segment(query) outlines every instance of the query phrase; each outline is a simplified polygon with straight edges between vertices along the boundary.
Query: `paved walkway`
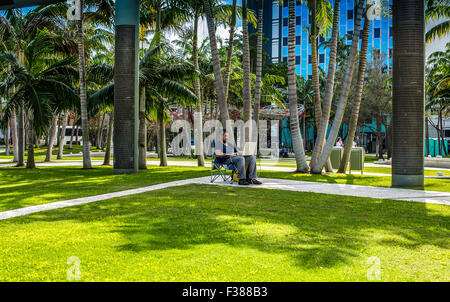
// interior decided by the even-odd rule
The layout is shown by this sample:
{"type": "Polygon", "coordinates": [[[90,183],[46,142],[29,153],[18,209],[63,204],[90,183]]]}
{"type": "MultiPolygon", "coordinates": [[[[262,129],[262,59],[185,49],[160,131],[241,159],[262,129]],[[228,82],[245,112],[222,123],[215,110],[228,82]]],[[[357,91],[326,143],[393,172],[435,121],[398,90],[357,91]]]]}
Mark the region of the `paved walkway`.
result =
{"type": "MultiPolygon", "coordinates": [[[[278,179],[262,178],[263,185],[253,185],[243,187],[250,189],[272,189],[302,192],[308,192],[371,198],[400,200],[424,203],[450,205],[450,193],[443,192],[412,190],[353,185],[328,183],[312,182],[278,179]]],[[[165,183],[140,188],[105,194],[68,200],[33,206],[8,211],[0,212],[0,220],[3,220],[15,217],[28,215],[34,213],[84,204],[115,198],[137,194],[171,187],[192,184],[199,184],[223,186],[238,186],[235,184],[231,184],[220,181],[211,184],[209,175],[206,177],[196,178],[165,183]]]]}

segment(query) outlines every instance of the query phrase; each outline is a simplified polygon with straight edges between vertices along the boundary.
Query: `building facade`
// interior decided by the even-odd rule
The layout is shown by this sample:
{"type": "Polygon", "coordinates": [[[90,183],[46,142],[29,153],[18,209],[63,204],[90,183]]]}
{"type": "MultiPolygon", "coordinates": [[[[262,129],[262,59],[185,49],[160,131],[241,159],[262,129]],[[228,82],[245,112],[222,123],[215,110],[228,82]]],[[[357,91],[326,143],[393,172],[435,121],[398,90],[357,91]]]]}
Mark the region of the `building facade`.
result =
{"type": "MultiPolygon", "coordinates": [[[[264,35],[268,40],[264,45],[264,49],[269,55],[269,62],[275,63],[282,62],[287,62],[288,48],[288,0],[284,0],[281,6],[278,1],[265,0],[263,13],[264,23],[263,29],[264,35]]],[[[310,18],[308,9],[306,4],[298,0],[296,2],[296,40],[295,55],[296,73],[305,78],[311,78],[312,71],[311,60],[311,42],[308,35],[308,28],[310,25],[310,18]]],[[[368,51],[368,60],[370,61],[373,53],[378,52],[386,54],[385,59],[385,63],[390,69],[392,65],[392,49],[393,45],[392,32],[392,17],[386,14],[381,14],[371,21],[369,34],[368,51]]],[[[340,5],[340,20],[339,25],[340,37],[344,37],[348,34],[353,34],[357,0],[341,0],[340,5]]],[[[318,64],[326,73],[329,59],[329,50],[320,44],[331,37],[331,29],[327,36],[318,38],[318,64]]],[[[249,0],[249,7],[257,12],[258,0],[249,0]]],[[[351,45],[351,38],[346,38],[346,44],[351,45]]],[[[334,7],[334,0],[329,0],[330,4],[334,7]]],[[[250,31],[255,32],[254,28],[250,25],[250,31]]],[[[392,0],[390,0],[390,5],[392,5],[392,0]]],[[[358,45],[361,46],[361,40],[358,45]]],[[[361,26],[363,25],[364,17],[361,26]]]]}

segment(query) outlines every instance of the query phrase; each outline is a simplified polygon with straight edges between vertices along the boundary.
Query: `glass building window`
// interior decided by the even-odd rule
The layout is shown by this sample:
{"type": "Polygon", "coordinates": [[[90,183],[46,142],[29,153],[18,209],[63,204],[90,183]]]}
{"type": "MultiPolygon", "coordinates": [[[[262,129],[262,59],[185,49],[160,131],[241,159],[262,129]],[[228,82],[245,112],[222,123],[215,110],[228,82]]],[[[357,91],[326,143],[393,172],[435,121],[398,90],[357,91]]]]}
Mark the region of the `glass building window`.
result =
{"type": "Polygon", "coordinates": [[[288,60],[288,58],[287,57],[283,57],[283,62],[287,64],[288,60]]]}
{"type": "Polygon", "coordinates": [[[308,64],[312,64],[312,56],[310,55],[308,55],[308,64]]]}
{"type": "Polygon", "coordinates": [[[391,47],[389,50],[389,59],[392,59],[393,55],[393,50],[391,47]]]}
{"type": "Polygon", "coordinates": [[[325,63],[325,54],[320,54],[319,57],[319,62],[320,64],[325,63]]]}
{"type": "Polygon", "coordinates": [[[375,28],[374,31],[374,38],[380,38],[380,28],[375,28]]]}
{"type": "Polygon", "coordinates": [[[308,76],[308,80],[312,80],[312,74],[311,74],[309,75],[308,76]]]}
{"type": "Polygon", "coordinates": [[[301,25],[301,16],[297,16],[296,19],[296,25],[301,25]]]}
{"type": "Polygon", "coordinates": [[[295,59],[295,64],[298,65],[300,64],[300,56],[296,56],[295,59]]]}
{"type": "Polygon", "coordinates": [[[351,30],[349,31],[347,31],[347,41],[352,41],[353,37],[353,31],[351,30]]]}
{"type": "Polygon", "coordinates": [[[296,36],[296,45],[300,45],[301,43],[301,37],[300,36],[296,36]]]}
{"type": "Polygon", "coordinates": [[[347,18],[348,20],[352,20],[354,15],[354,11],[352,10],[347,10],[347,18]]]}
{"type": "Polygon", "coordinates": [[[283,26],[288,26],[288,18],[283,18],[283,26]]]}
{"type": "Polygon", "coordinates": [[[285,37],[283,39],[283,46],[287,46],[288,44],[288,39],[289,38],[285,37]]]}
{"type": "Polygon", "coordinates": [[[392,26],[390,27],[389,28],[389,37],[392,37],[393,35],[393,30],[392,26]]]}
{"type": "Polygon", "coordinates": [[[284,7],[288,7],[288,1],[283,1],[283,5],[284,7]]]}

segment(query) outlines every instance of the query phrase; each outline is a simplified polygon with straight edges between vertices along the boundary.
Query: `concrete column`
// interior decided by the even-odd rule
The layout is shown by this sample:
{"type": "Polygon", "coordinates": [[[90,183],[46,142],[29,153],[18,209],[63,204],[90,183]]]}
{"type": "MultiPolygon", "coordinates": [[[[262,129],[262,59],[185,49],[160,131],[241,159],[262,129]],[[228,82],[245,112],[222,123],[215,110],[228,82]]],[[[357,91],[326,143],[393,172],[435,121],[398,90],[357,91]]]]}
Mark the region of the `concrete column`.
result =
{"type": "Polygon", "coordinates": [[[424,0],[394,0],[393,5],[393,148],[392,171],[392,186],[424,186],[424,58],[425,50],[424,35],[425,31],[424,10],[424,0]]]}
{"type": "Polygon", "coordinates": [[[139,67],[139,59],[138,55],[139,47],[139,0],[116,0],[115,13],[116,20],[115,25],[116,36],[115,37],[115,71],[114,79],[115,83],[114,96],[114,130],[113,134],[114,148],[114,173],[119,174],[129,174],[138,172],[138,138],[139,122],[138,118],[139,108],[139,85],[138,81],[139,67]]]}

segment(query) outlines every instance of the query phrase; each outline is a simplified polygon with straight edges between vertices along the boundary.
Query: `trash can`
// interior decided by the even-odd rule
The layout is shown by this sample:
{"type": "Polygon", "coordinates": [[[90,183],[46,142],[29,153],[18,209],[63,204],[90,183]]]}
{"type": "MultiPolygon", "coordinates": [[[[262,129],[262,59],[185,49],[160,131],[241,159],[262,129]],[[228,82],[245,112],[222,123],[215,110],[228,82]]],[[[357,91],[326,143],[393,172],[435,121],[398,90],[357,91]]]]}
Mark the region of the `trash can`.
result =
{"type": "Polygon", "coordinates": [[[364,165],[365,153],[364,148],[352,148],[351,154],[350,157],[350,173],[351,175],[351,170],[361,170],[361,174],[363,174],[364,165]]]}
{"type": "Polygon", "coordinates": [[[342,158],[344,149],[341,147],[334,147],[332,150],[330,157],[331,164],[333,169],[338,169],[340,164],[341,158],[342,158]]]}

